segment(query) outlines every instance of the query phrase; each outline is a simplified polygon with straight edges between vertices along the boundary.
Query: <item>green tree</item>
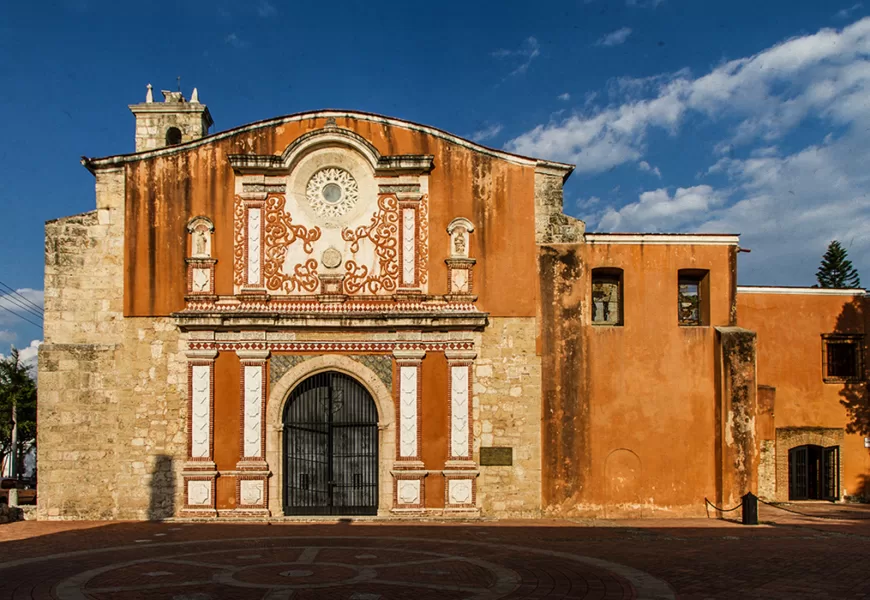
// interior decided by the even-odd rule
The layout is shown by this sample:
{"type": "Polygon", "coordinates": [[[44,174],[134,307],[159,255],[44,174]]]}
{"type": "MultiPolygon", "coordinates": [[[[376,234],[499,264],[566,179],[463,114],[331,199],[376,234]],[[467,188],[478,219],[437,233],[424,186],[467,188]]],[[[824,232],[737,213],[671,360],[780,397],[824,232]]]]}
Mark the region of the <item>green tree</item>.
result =
{"type": "Polygon", "coordinates": [[[0,360],[0,457],[4,457],[11,451],[13,420],[13,406],[15,407],[18,424],[18,458],[16,463],[20,473],[24,451],[32,446],[36,437],[36,413],[37,391],[36,383],[30,373],[30,368],[21,363],[18,350],[13,347],[9,356],[0,360]]]}
{"type": "Polygon", "coordinates": [[[860,288],[860,279],[857,271],[847,257],[847,252],[838,241],[834,240],[829,245],[822,259],[821,264],[816,274],[818,284],[814,287],[831,288],[860,288]]]}

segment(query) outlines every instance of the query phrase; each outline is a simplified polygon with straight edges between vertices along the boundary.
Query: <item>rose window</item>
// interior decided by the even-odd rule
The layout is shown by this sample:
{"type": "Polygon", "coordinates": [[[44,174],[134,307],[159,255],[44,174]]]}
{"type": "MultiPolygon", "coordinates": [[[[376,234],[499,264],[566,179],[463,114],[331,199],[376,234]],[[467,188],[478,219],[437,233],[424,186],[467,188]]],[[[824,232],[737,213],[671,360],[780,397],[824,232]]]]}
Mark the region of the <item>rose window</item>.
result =
{"type": "Polygon", "coordinates": [[[315,173],[308,182],[306,190],[306,195],[311,207],[320,217],[340,217],[349,212],[355,205],[358,199],[358,184],[351,174],[341,168],[324,168],[315,173]]]}

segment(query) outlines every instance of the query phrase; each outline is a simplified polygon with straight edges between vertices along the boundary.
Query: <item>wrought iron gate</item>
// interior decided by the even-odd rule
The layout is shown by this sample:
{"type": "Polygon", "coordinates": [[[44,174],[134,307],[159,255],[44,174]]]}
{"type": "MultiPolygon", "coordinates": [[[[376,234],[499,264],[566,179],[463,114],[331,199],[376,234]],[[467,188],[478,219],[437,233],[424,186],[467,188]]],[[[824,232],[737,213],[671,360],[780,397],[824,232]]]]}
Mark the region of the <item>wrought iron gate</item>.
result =
{"type": "Polygon", "coordinates": [[[286,515],[372,515],[377,513],[378,499],[378,440],[377,411],[374,400],[365,388],[351,377],[335,372],[327,372],[312,376],[301,383],[292,393],[286,404],[284,418],[284,454],[285,458],[284,509],[286,515]]]}

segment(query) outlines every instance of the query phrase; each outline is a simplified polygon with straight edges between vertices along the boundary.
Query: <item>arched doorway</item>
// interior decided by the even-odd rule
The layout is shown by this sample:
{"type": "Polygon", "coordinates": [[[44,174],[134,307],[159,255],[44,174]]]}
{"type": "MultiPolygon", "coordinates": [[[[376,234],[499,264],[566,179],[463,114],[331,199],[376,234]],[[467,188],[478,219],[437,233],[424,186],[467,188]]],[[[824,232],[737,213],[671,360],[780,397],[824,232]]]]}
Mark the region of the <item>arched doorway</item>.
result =
{"type": "Polygon", "coordinates": [[[347,374],[331,371],[311,376],[300,383],[291,393],[284,410],[284,514],[289,515],[376,515],[378,507],[378,414],[375,401],[365,387],[347,374]]]}

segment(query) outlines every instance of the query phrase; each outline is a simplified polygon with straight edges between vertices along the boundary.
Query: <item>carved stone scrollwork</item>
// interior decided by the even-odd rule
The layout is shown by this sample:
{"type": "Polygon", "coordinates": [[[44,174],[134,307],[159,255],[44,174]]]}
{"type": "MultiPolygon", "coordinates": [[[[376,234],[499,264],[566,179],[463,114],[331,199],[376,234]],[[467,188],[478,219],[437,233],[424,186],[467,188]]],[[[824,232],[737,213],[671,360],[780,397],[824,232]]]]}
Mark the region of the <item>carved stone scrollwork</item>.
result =
{"type": "Polygon", "coordinates": [[[361,239],[368,239],[374,244],[379,266],[378,273],[370,272],[368,267],[351,260],[345,262],[346,277],[344,284],[346,293],[354,294],[364,289],[371,293],[382,291],[396,291],[399,273],[397,240],[399,233],[399,221],[398,200],[393,196],[383,196],[378,199],[378,209],[372,217],[369,226],[360,226],[352,230],[347,228],[342,230],[342,239],[351,243],[350,250],[353,254],[358,252],[361,239]]]}
{"type": "Polygon", "coordinates": [[[274,195],[267,198],[265,208],[265,247],[264,276],[266,288],[271,291],[282,290],[286,292],[305,291],[312,293],[318,288],[319,282],[317,275],[318,262],[313,258],[295,266],[290,274],[284,273],[284,264],[288,247],[298,240],[302,242],[304,251],[308,254],[314,253],[313,243],[322,237],[320,227],[309,228],[293,223],[292,216],[285,211],[285,196],[274,195]]]}

